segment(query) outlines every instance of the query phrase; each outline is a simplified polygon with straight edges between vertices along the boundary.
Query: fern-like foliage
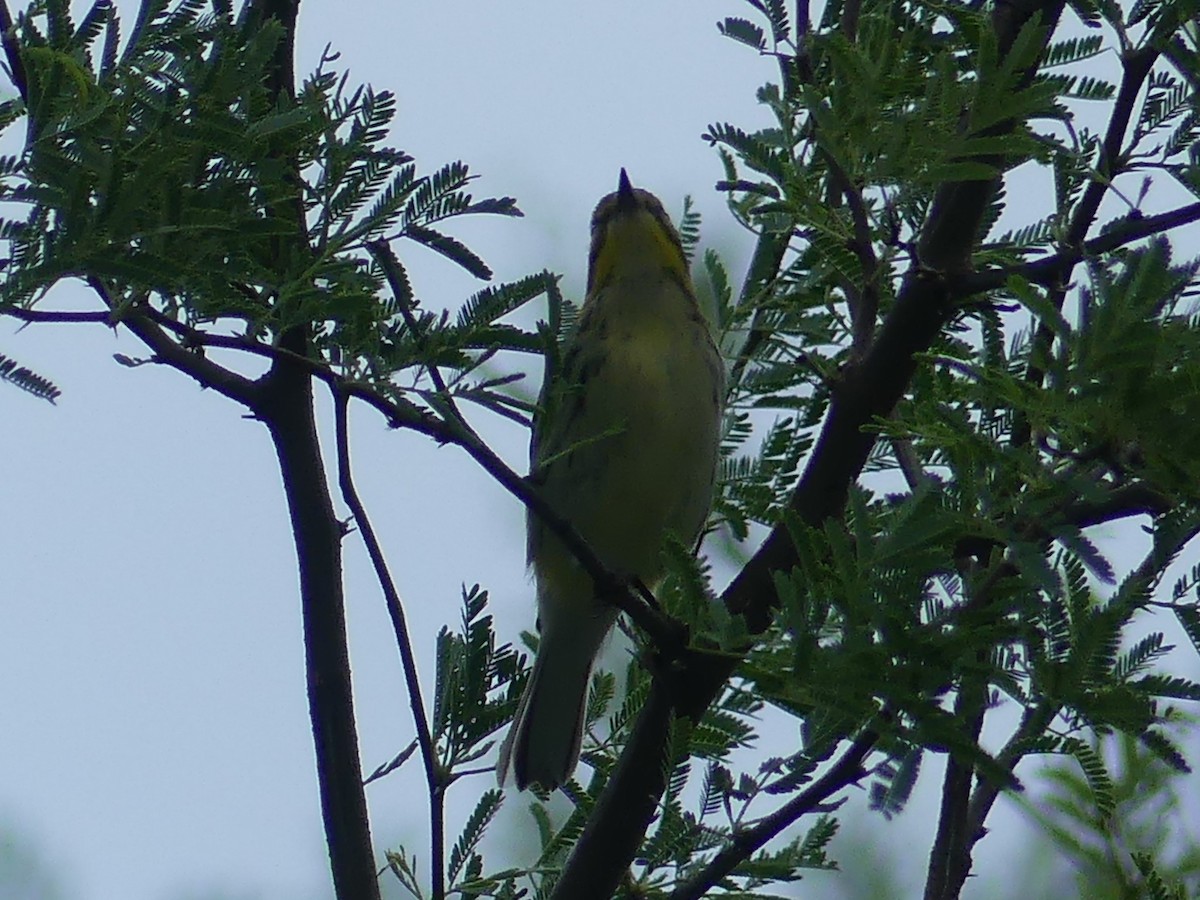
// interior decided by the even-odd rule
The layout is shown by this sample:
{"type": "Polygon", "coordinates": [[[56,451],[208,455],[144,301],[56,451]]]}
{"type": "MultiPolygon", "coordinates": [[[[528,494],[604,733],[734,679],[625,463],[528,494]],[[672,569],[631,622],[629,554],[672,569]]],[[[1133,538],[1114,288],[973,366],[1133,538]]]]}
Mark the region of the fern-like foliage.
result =
{"type": "MultiPolygon", "coordinates": [[[[1001,52],[992,22],[978,9],[921,3],[863,7],[849,39],[842,6],[831,4],[819,23],[800,22],[801,45],[782,6],[751,1],[752,12],[724,19],[720,32],[779,63],[780,79],[757,92],[772,121],[756,131],[718,121],[704,135],[720,154],[730,211],[759,237],[759,252],[740,291],[712,252],[702,260],[730,365],[731,387],[714,524],[742,540],[757,526],[786,527],[800,561],[792,571],[773,573],[782,610],[738,671],[752,695],[826,736],[809,751],[777,759],[771,791],[799,791],[839,743],[867,729],[879,731],[870,796],[874,807],[888,817],[905,808],[930,748],[955,755],[983,782],[1015,788],[1014,764],[1030,752],[1069,755],[1085,780],[1091,806],[1103,820],[1120,815],[1115,778],[1093,749],[1095,736],[1120,732],[1173,772],[1194,763],[1172,733],[1168,704],[1193,701],[1199,686],[1172,668],[1165,635],[1148,624],[1159,578],[1200,525],[1194,433],[1200,340],[1194,304],[1198,267],[1163,238],[1088,257],[1070,286],[1027,280],[1021,267],[1061,249],[1065,233],[1094,199],[1098,181],[1157,166],[1186,185],[1195,183],[1196,117],[1182,55],[1151,67],[1144,92],[1132,101],[1087,65],[1113,46],[1099,33],[1050,41],[1030,27],[1001,52]],[[861,341],[854,324],[865,302],[884,323],[914,265],[912,253],[941,184],[992,181],[1022,165],[1045,174],[1051,208],[1014,218],[1015,175],[993,193],[981,219],[972,267],[1014,272],[999,289],[962,307],[917,363],[910,386],[890,417],[872,424],[879,437],[842,515],[819,526],[791,519],[789,505],[861,341]],[[1018,708],[1028,726],[1000,754],[981,747],[952,710],[972,697],[1018,708]],[[1144,567],[1127,573],[1097,541],[1093,526],[1133,514],[1147,515],[1150,554],[1144,567]],[[1080,109],[1123,102],[1131,123],[1117,159],[1106,155],[1103,137],[1075,122],[1080,109]],[[1144,492],[1154,501],[1131,509],[1117,500],[1144,492]]],[[[1183,4],[1079,5],[1077,15],[1155,45],[1180,27],[1183,4]]],[[[675,759],[660,822],[645,857],[667,860],[689,833],[691,853],[704,858],[714,834],[669,805],[682,769],[675,759]]],[[[749,637],[706,611],[712,605],[681,559],[672,560],[686,598],[677,608],[709,646],[734,647],[749,637]]],[[[703,772],[700,813],[737,809],[735,798],[762,796],[763,787],[716,756],[703,772]]],[[[1179,584],[1169,607],[1200,648],[1195,578],[1179,584]]],[[[767,884],[730,879],[716,885],[732,897],[767,884]]],[[[1126,225],[1127,210],[1086,234],[1104,234],[1126,225]]],[[[798,868],[759,869],[786,882],[798,868]]],[[[1148,192],[1126,198],[1135,208],[1148,192]]]]}
{"type": "Polygon", "coordinates": [[[1172,840],[1171,828],[1186,801],[1173,781],[1173,771],[1158,756],[1131,738],[1123,736],[1090,741],[1066,740],[1054,751],[1064,762],[1052,764],[1047,775],[1052,790],[1046,802],[1037,805],[1025,804],[1058,849],[1072,861],[1079,895],[1114,900],[1124,896],[1179,898],[1192,896],[1200,887],[1200,857],[1194,840],[1180,842],[1172,840]]]}
{"type": "Polygon", "coordinates": [[[491,373],[472,374],[499,350],[534,350],[536,337],[496,320],[544,293],[552,279],[545,274],[493,289],[493,303],[466,302],[473,312],[453,326],[422,313],[415,293],[401,301],[365,251],[370,240],[408,241],[434,251],[479,278],[491,279],[491,268],[447,229],[463,215],[521,215],[512,197],[474,197],[468,189],[475,177],[463,162],[452,162],[423,174],[411,156],[387,145],[397,107],[392,93],[348,85],[325,58],[292,99],[275,99],[265,76],[282,33],[275,22],[249,28],[225,2],[145,3],[125,40],[115,7],[98,0],[75,25],[65,0],[52,0],[20,17],[16,26],[27,81],[25,105],[13,100],[0,106],[0,124],[26,117],[28,136],[23,154],[0,160],[0,198],[25,211],[0,222],[11,260],[0,280],[0,304],[29,307],[61,279],[80,276],[101,287],[114,308],[146,304],[185,327],[203,329],[220,320],[248,339],[270,342],[293,327],[306,330],[313,355],[348,378],[371,382],[390,394],[428,390],[420,383],[430,365],[452,369],[455,392],[506,413],[511,398],[491,373]],[[395,304],[402,302],[425,327],[426,334],[412,334],[395,304]],[[407,369],[414,373],[404,389],[397,377],[407,369]]]}
{"type": "MultiPolygon", "coordinates": [[[[622,887],[629,896],[768,896],[773,886],[831,866],[837,801],[801,810],[786,837],[747,843],[858,747],[842,786],[869,780],[868,803],[887,817],[902,812],[936,755],[949,755],[979,798],[1021,787],[1017,764],[1035,754],[1069,765],[1072,806],[1104,841],[1125,835],[1130,790],[1104,743],[1114,735],[1159,788],[1195,764],[1177,705],[1200,700],[1200,687],[1178,666],[1154,611],[1170,611],[1186,635],[1181,651],[1200,652],[1200,570],[1193,565],[1165,599],[1160,584],[1200,531],[1200,318],[1195,307],[1200,264],[1155,230],[1197,221],[1192,206],[1159,218],[1141,209],[1162,177],[1200,196],[1194,7],[1190,0],[1079,0],[1068,7],[1089,33],[1056,39],[1057,18],[1007,33],[992,19],[1009,7],[920,1],[825,4],[815,23],[806,4],[749,0],[718,28],[777,72],[755,95],[767,118],[762,128],[718,121],[707,128],[731,214],[759,241],[743,281],[711,250],[698,261],[730,377],[712,531],[744,560],[765,528],[789,564],[767,574],[779,607],[773,620],[749,623],[715,600],[710,563],[668,541],[660,608],[686,626],[692,650],[738,666],[710,709],[674,721],[659,765],[666,789],[622,887]],[[928,262],[928,229],[950,197],[984,195],[966,233],[968,256],[949,268],[928,262]],[[831,459],[825,441],[851,406],[871,411],[853,430],[874,440],[858,457],[831,459]],[[1137,565],[1113,557],[1096,528],[1134,519],[1146,556],[1137,565]],[[999,743],[981,744],[979,727],[1000,706],[1020,723],[999,743]],[[897,384],[863,383],[864,361],[888,356],[897,384]],[[936,317],[936,336],[910,348],[903,329],[921,317],[936,317]],[[792,724],[787,746],[762,746],[765,716],[792,724]],[[942,293],[945,308],[901,306],[917,284],[942,293]],[[821,509],[801,502],[821,477],[841,487],[821,509]],[[1108,111],[1110,122],[1092,131],[1083,112],[1108,111]],[[1011,201],[1034,193],[1042,206],[1031,214],[1011,201]],[[1114,58],[1119,81],[1087,66],[1114,58]]],[[[140,315],[195,354],[217,333],[271,355],[285,336],[300,334],[312,365],[449,422],[460,399],[524,425],[535,405],[519,381],[532,355],[553,379],[579,310],[546,271],[458,298],[426,300],[393,249],[435,253],[482,281],[493,271],[454,231],[462,215],[520,215],[511,197],[473,195],[475,175],[459,160],[427,168],[390,143],[398,106],[391,92],[350,85],[328,56],[293,97],[277,97],[266,77],[282,36],[279,25],[238,18],[227,0],[146,0],[126,30],[111,4],[98,0],[76,21],[66,0],[40,0],[7,33],[19,50],[23,98],[0,103],[0,127],[25,126],[21,151],[0,159],[1,312],[27,310],[63,279],[84,279],[108,305],[112,322],[140,315]],[[547,321],[526,331],[512,314],[546,297],[547,321]]],[[[489,785],[455,834],[441,875],[462,896],[549,897],[651,694],[651,674],[636,659],[620,674],[597,672],[587,704],[583,764],[564,790],[569,813],[552,815],[543,796],[530,804],[539,856],[519,869],[488,870],[481,840],[503,800],[489,785]]],[[[514,712],[525,676],[521,654],[497,642],[483,589],[464,590],[461,622],[438,633],[431,714],[434,798],[489,764],[498,731],[514,712]]],[[[1191,868],[1139,840],[1118,861],[1126,896],[1196,894],[1191,868]]],[[[52,400],[55,386],[0,356],[0,378],[52,400]]],[[[414,853],[389,853],[389,870],[412,895],[424,890],[414,853]]],[[[679,229],[690,261],[699,245],[699,218],[686,203],[679,229]]],[[[1066,852],[1097,865],[1096,846],[1081,840],[1066,852]]],[[[412,764],[407,747],[379,772],[412,764]]]]}
{"type": "MultiPolygon", "coordinates": [[[[850,743],[871,737],[868,804],[886,817],[902,813],[929,769],[930,754],[950,755],[980,791],[1026,788],[1016,764],[1033,755],[1068,761],[1092,821],[1113,835],[1127,809],[1122,776],[1097,747],[1107,735],[1120,735],[1166,779],[1193,766],[1175,706],[1200,699],[1200,686],[1174,666],[1170,643],[1150,612],[1165,604],[1200,649],[1199,575],[1184,576],[1167,602],[1157,595],[1163,573],[1200,530],[1199,434],[1200,322],[1193,305],[1200,265],[1160,237],[1088,253],[1069,284],[1046,278],[1038,260],[1063,251],[1064,237],[1106,179],[1122,179],[1135,160],[1159,160],[1178,178],[1195,152],[1195,118],[1181,103],[1177,77],[1154,68],[1119,160],[1106,155],[1103,137],[1073,123],[1079,105],[1123,103],[1119,87],[1080,67],[1110,47],[1094,35],[1048,43],[1031,27],[1002,54],[989,20],[973,8],[918,3],[865,7],[849,41],[835,10],[819,25],[793,23],[786,5],[752,2],[753,13],[724,20],[721,32],[780,64],[780,79],[757,92],[773,121],[757,131],[717,122],[704,135],[718,152],[731,213],[759,236],[758,252],[740,285],[713,250],[701,255],[698,279],[709,295],[730,378],[718,492],[710,526],[734,547],[764,527],[785,531],[796,563],[771,575],[781,607],[765,633],[756,634],[714,598],[709,564],[675,543],[663,548],[670,574],[657,593],[664,612],[686,622],[695,648],[740,659],[736,676],[702,717],[675,722],[661,765],[666,789],[625,882],[630,895],[662,896],[703,883],[710,896],[769,896],[773,887],[836,864],[828,850],[837,816],[811,811],[785,840],[736,855],[773,812],[817,782],[850,743]],[[861,317],[868,307],[876,339],[910,279],[940,276],[922,270],[913,253],[941,185],[990,182],[1024,165],[1046,176],[1048,210],[1013,220],[1014,183],[993,192],[981,215],[971,268],[1004,275],[989,293],[964,298],[913,368],[907,389],[890,415],[870,422],[876,441],[839,513],[817,523],[795,516],[794,495],[864,345],[861,317]],[[1098,542],[1095,526],[1134,516],[1146,525],[1147,560],[1133,569],[1098,542]],[[1021,723],[999,747],[982,745],[966,721],[1009,707],[1021,723]],[[758,719],[770,714],[796,721],[794,744],[763,747],[758,719]],[[710,864],[738,857],[710,881],[710,864]],[[801,27],[803,54],[791,43],[801,27]]],[[[552,816],[541,796],[530,808],[542,849],[528,867],[487,884],[546,898],[605,786],[651,689],[649,675],[635,662],[621,678],[597,672],[587,710],[584,767],[563,790],[572,807],[565,819],[552,816]]],[[[1120,863],[1165,897],[1181,882],[1162,852],[1141,849],[1120,863]]],[[[551,293],[550,320],[538,335],[552,376],[560,338],[573,328],[574,306],[551,293]]],[[[1143,214],[1125,212],[1086,236],[1119,233],[1143,214]]],[[[1109,4],[1081,17],[1127,23],[1123,12],[1109,4]]]]}
{"type": "Polygon", "coordinates": [[[3,354],[0,354],[0,381],[8,383],[35,396],[46,400],[53,404],[62,393],[60,389],[51,381],[3,354]]]}

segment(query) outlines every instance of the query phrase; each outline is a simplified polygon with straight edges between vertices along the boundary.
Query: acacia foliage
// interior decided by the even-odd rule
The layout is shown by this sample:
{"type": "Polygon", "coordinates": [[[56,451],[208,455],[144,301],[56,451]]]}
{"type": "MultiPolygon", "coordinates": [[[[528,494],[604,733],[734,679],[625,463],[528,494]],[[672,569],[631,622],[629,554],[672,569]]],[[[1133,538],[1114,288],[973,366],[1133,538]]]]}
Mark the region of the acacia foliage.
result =
{"type": "MultiPolygon", "coordinates": [[[[740,661],[735,678],[703,714],[675,719],[657,765],[666,787],[634,859],[614,859],[628,894],[757,896],[814,868],[829,868],[838,791],[869,777],[871,804],[887,816],[902,810],[932,754],[949,758],[927,897],[957,897],[996,796],[1022,787],[1014,768],[1028,756],[1052,754],[1077,763],[1098,828],[1108,828],[1120,804],[1097,738],[1119,732],[1175,773],[1191,765],[1172,731],[1200,687],[1185,677],[1153,612],[1173,615],[1190,652],[1200,651],[1196,573],[1163,595],[1165,572],[1200,529],[1200,325],[1193,305],[1198,264],[1170,230],[1200,221],[1195,2],[1011,3],[997,10],[928,0],[829,4],[810,22],[808,4],[749,0],[749,11],[721,22],[721,31],[777,65],[778,78],[757,92],[775,123],[754,133],[725,122],[710,126],[732,215],[760,237],[750,273],[738,287],[713,250],[700,260],[731,371],[722,482],[711,525],[743,539],[759,524],[788,536],[793,560],[770,574],[777,612],[765,627],[713,601],[707,565],[676,546],[662,608],[689,626],[693,650],[740,661]],[[839,406],[870,408],[871,450],[832,515],[802,516],[794,499],[839,406]],[[942,302],[919,313],[933,335],[864,387],[861,367],[907,327],[916,285],[934,285],[942,302]],[[758,749],[762,763],[746,767],[733,750],[756,745],[756,716],[769,705],[796,722],[794,746],[758,749]],[[1144,528],[1145,559],[1127,567],[1095,545],[1094,528],[1126,519],[1144,528]],[[1016,713],[999,747],[979,744],[984,721],[1003,709],[1016,713]],[[1048,185],[1044,209],[1017,203],[1031,184],[1048,185]],[[1084,105],[1105,111],[1099,132],[1080,122],[1084,105]],[[946,216],[972,194],[983,199],[973,216],[946,216]],[[781,829],[805,819],[792,836],[765,846],[781,829]],[[1028,14],[1005,31],[1005,8],[1028,14]],[[1095,64],[1116,58],[1115,78],[1095,64]]],[[[400,424],[472,447],[455,402],[463,399],[522,422],[532,409],[486,366],[499,355],[554,357],[576,310],[546,272],[475,294],[454,315],[431,311],[413,293],[398,259],[389,271],[371,242],[412,241],[485,278],[491,270],[445,226],[461,214],[519,214],[511,198],[473,199],[461,162],[421,175],[411,157],[386,145],[395,105],[390,93],[348,86],[328,58],[294,95],[271,90],[263,75],[283,30],[236,14],[227,0],[146,1],[126,36],[109,4],[96,2],[76,25],[62,0],[50,0],[19,17],[5,42],[22,98],[0,105],[0,124],[26,124],[23,152],[0,161],[0,198],[22,208],[0,224],[7,251],[0,310],[29,318],[54,283],[81,277],[98,293],[108,324],[154,324],[197,359],[209,345],[278,354],[280,336],[302,328],[312,371],[368,394],[400,424]],[[520,305],[546,295],[549,322],[528,332],[500,320],[520,305]]],[[[541,858],[521,869],[488,870],[480,843],[503,798],[486,789],[447,854],[430,851],[435,883],[466,896],[549,896],[584,825],[604,813],[602,798],[651,693],[651,675],[635,661],[621,679],[599,672],[588,705],[587,780],[564,786],[574,811],[559,824],[535,801],[541,858]]],[[[439,636],[430,736],[431,794],[439,798],[487,756],[523,685],[518,652],[496,644],[483,591],[466,591],[461,626],[439,636]]],[[[1169,884],[1149,846],[1119,868],[1155,896],[1197,891],[1194,882],[1169,884]]],[[[389,854],[389,869],[415,896],[427,890],[410,849],[389,854]]],[[[693,252],[699,225],[688,215],[682,231],[693,252]]]]}

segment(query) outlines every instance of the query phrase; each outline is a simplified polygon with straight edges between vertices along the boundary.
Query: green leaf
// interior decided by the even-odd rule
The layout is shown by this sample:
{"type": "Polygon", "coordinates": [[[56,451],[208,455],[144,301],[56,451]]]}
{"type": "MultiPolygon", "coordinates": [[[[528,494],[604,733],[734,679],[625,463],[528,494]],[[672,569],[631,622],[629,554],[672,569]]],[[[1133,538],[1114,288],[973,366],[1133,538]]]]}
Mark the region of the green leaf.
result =
{"type": "Polygon", "coordinates": [[[1097,814],[1102,822],[1108,822],[1112,817],[1116,808],[1116,802],[1113,782],[1103,760],[1097,752],[1081,741],[1070,739],[1064,743],[1063,750],[1075,758],[1083,772],[1091,792],[1091,799],[1097,814]]]}
{"type": "Polygon", "coordinates": [[[745,19],[736,17],[726,17],[722,22],[718,23],[718,29],[721,34],[761,51],[766,50],[766,41],[763,29],[745,19]]]}
{"type": "Polygon", "coordinates": [[[746,0],[749,4],[759,10],[769,21],[775,42],[782,42],[788,38],[789,30],[789,21],[786,0],[746,0]]]}
{"type": "Polygon", "coordinates": [[[458,240],[429,228],[409,223],[403,235],[445,256],[465,269],[473,275],[484,280],[490,280],[493,273],[483,260],[458,240]]]}
{"type": "Polygon", "coordinates": [[[1200,701],[1200,683],[1179,677],[1167,675],[1151,674],[1132,680],[1129,684],[1149,695],[1156,697],[1166,697],[1194,701],[1200,701]]]}
{"type": "Polygon", "coordinates": [[[11,384],[35,396],[46,400],[53,405],[62,392],[54,383],[26,367],[20,365],[10,358],[0,354],[0,380],[11,384]]]}
{"type": "Polygon", "coordinates": [[[546,292],[552,282],[558,281],[548,270],[514,282],[488,287],[468,298],[456,317],[456,327],[466,329],[492,323],[546,292]]]}
{"type": "Polygon", "coordinates": [[[1139,734],[1138,738],[1153,754],[1179,773],[1190,774],[1192,770],[1185,757],[1172,740],[1161,731],[1149,729],[1139,734]]]}
{"type": "Polygon", "coordinates": [[[475,850],[492,820],[501,807],[503,800],[503,792],[494,788],[483,793],[465,824],[459,837],[450,851],[448,863],[447,878],[450,884],[454,886],[463,868],[475,856],[475,850]]]}
{"type": "Polygon", "coordinates": [[[898,765],[887,764],[876,768],[881,780],[872,783],[870,804],[872,809],[879,811],[888,819],[902,812],[910,798],[920,772],[923,751],[921,747],[911,747],[900,759],[898,765]]]}

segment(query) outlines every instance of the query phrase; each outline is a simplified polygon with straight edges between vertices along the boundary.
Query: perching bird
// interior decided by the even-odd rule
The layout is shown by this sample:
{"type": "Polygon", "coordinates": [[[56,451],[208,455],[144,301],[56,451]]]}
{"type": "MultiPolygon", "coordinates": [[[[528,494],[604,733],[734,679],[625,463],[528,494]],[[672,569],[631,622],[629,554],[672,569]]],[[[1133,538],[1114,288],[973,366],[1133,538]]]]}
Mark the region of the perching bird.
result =
{"type": "MultiPolygon", "coordinates": [[[[660,203],[651,193],[633,188],[622,169],[617,191],[602,198],[594,213],[586,297],[575,335],[564,351],[560,377],[543,387],[531,445],[532,479],[552,508],[572,523],[611,573],[623,578],[636,577],[652,591],[665,573],[661,553],[668,532],[687,544],[695,543],[704,525],[712,498],[724,398],[724,366],[696,300],[680,238],[660,203]]],[[[510,767],[519,789],[534,783],[552,791],[571,776],[579,757],[587,692],[594,659],[619,613],[611,601],[598,596],[592,580],[555,535],[530,510],[527,521],[528,559],[536,576],[540,643],[530,680],[500,754],[497,773],[502,784],[510,767]]]]}

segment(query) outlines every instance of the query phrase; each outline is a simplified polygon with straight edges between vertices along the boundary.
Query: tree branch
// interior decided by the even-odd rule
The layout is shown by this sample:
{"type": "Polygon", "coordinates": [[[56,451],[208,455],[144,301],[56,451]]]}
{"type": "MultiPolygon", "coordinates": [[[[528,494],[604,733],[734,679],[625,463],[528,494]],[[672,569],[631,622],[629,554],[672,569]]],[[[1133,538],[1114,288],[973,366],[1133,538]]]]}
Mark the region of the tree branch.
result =
{"type": "MultiPolygon", "coordinates": [[[[958,848],[961,863],[950,870],[942,884],[942,892],[931,896],[954,900],[959,897],[970,873],[971,854],[975,845],[986,835],[985,822],[1004,785],[986,779],[980,779],[967,806],[961,844],[958,848]]],[[[1026,709],[1021,724],[996,758],[1011,770],[1024,758],[1024,744],[1031,738],[1042,733],[1053,719],[1057,709],[1041,704],[1026,709]]]]}
{"type": "Polygon", "coordinates": [[[1136,241],[1200,221],[1200,201],[1151,216],[1131,213],[1119,224],[1112,227],[1102,235],[1074,246],[1065,247],[1057,253],[1029,263],[963,275],[954,279],[955,289],[966,297],[1002,288],[1013,275],[1020,276],[1033,283],[1048,286],[1060,279],[1063,271],[1086,259],[1111,252],[1136,241]]]}
{"type": "Polygon", "coordinates": [[[119,308],[102,282],[93,276],[84,279],[108,309],[93,311],[57,311],[6,306],[0,309],[0,313],[27,323],[98,323],[113,327],[122,323],[154,353],[156,362],[173,367],[191,377],[204,387],[210,388],[256,412],[256,407],[260,399],[259,384],[212,362],[202,355],[172,340],[159,326],[168,323],[187,334],[194,331],[153,310],[148,303],[119,308]]]}
{"type": "Polygon", "coordinates": [[[835,793],[858,782],[866,773],[862,763],[880,738],[876,732],[869,730],[863,732],[851,745],[837,762],[818,779],[773,813],[756,822],[754,826],[734,834],[731,840],[702,870],[679,885],[670,896],[670,900],[698,900],[743,862],[801,817],[813,811],[823,804],[835,793]]]}
{"type": "Polygon", "coordinates": [[[445,864],[444,859],[444,785],[436,755],[436,749],[424,705],[416,661],[403,604],[397,591],[380,544],[354,484],[350,461],[348,429],[348,412],[349,394],[338,386],[333,389],[339,485],[361,535],[385,598],[401,658],[407,692],[427,781],[431,835],[430,873],[433,897],[444,897],[445,864]]]}
{"type": "Polygon", "coordinates": [[[114,329],[120,322],[120,317],[111,311],[71,311],[49,310],[4,306],[0,308],[0,314],[6,315],[26,323],[97,323],[104,324],[114,329]]]}
{"type": "Polygon", "coordinates": [[[271,434],[280,465],[298,563],[309,704],[324,823],[337,900],[378,900],[379,895],[359,753],[346,634],[341,549],[342,535],[329,492],[312,408],[311,379],[297,370],[297,383],[285,396],[264,405],[261,417],[271,434]]]}
{"type": "MultiPolygon", "coordinates": [[[[852,354],[857,357],[865,353],[874,334],[879,305],[878,262],[874,249],[870,218],[861,192],[851,181],[844,169],[835,157],[818,144],[819,150],[829,169],[833,185],[845,199],[851,218],[854,236],[850,243],[862,269],[862,291],[847,290],[852,321],[852,354]]],[[[843,13],[849,17],[853,5],[849,3],[843,13]]]]}
{"type": "Polygon", "coordinates": [[[1122,57],[1122,77],[1110,120],[1107,126],[1097,165],[1096,172],[1077,205],[1065,238],[1065,243],[1070,246],[1081,242],[1094,222],[1103,198],[1123,165],[1122,147],[1136,101],[1160,52],[1151,44],[1128,52],[1122,57]]]}
{"type": "MultiPolygon", "coordinates": [[[[260,382],[258,413],[271,435],[280,464],[298,562],[308,695],[323,821],[337,900],[376,900],[380,897],[360,760],[345,619],[340,527],[329,490],[313,409],[313,381],[308,368],[277,357],[260,382]]],[[[282,278],[311,257],[299,160],[285,133],[268,138],[267,156],[278,166],[293,190],[269,203],[268,214],[291,225],[289,230],[270,239],[269,266],[282,278]]],[[[243,25],[248,31],[275,19],[283,30],[266,71],[265,84],[277,108],[287,110],[295,107],[294,56],[299,0],[250,0],[242,10],[243,25]]],[[[303,357],[310,354],[311,326],[306,323],[286,330],[279,337],[280,347],[303,357]]]]}
{"type": "MultiPolygon", "coordinates": [[[[970,849],[979,838],[970,832],[969,806],[975,767],[972,761],[951,751],[948,756],[935,840],[931,851],[924,900],[953,900],[958,894],[950,888],[969,872],[971,863],[970,849]]],[[[987,693],[987,684],[964,684],[960,689],[955,705],[954,716],[963,723],[965,740],[977,745],[981,734],[985,716],[987,693]]]]}
{"type": "MultiPolygon", "coordinates": [[[[1072,250],[1082,242],[1093,223],[1105,194],[1122,167],[1122,146],[1135,103],[1159,53],[1151,46],[1126,52],[1122,59],[1122,80],[1102,145],[1096,172],[1076,207],[1065,237],[1065,249],[1072,250]]],[[[1054,330],[1048,322],[1040,322],[1035,332],[1030,353],[1031,362],[1026,373],[1027,381],[1040,386],[1046,374],[1036,361],[1049,353],[1054,339],[1054,330]]],[[[1058,266],[1047,272],[1045,284],[1050,288],[1050,301],[1056,309],[1061,309],[1074,265],[1079,261],[1063,253],[1058,266]]],[[[1023,416],[1018,416],[1013,426],[1012,441],[1019,446],[1030,440],[1029,421],[1023,416]]]]}
{"type": "Polygon", "coordinates": [[[1064,509],[1062,519],[1080,528],[1085,528],[1137,515],[1160,515],[1170,510],[1174,505],[1170,499],[1142,482],[1133,482],[1113,489],[1105,497],[1094,500],[1078,500],[1064,509]]]}

